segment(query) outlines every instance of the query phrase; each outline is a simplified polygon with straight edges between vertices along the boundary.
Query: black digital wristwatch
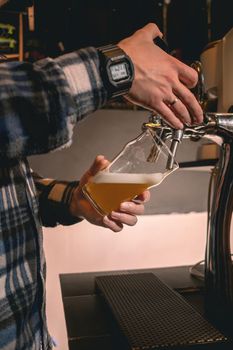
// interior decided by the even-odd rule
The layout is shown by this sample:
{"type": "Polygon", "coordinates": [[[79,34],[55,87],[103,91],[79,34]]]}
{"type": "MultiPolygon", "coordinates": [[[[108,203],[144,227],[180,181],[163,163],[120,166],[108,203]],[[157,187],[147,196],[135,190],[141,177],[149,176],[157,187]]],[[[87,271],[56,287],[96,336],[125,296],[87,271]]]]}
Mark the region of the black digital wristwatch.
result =
{"type": "Polygon", "coordinates": [[[127,93],[131,87],[134,76],[134,67],[132,62],[129,56],[119,47],[115,45],[109,45],[97,48],[99,56],[100,62],[100,72],[103,83],[108,92],[109,98],[114,98],[123,95],[127,93]]]}

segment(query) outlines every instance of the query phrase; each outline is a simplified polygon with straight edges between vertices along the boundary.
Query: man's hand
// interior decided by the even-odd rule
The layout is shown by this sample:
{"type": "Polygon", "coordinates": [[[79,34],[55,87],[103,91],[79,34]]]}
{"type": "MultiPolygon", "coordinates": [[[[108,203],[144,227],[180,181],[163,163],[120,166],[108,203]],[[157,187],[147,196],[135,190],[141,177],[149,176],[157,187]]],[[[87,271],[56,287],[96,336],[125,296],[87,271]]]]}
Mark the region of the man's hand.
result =
{"type": "Polygon", "coordinates": [[[74,192],[72,198],[70,206],[71,215],[79,217],[83,217],[91,223],[96,225],[105,227],[110,229],[115,232],[118,232],[122,230],[124,224],[131,226],[135,225],[137,222],[137,215],[141,215],[144,211],[144,207],[143,203],[148,201],[150,197],[150,191],[145,191],[137,197],[137,202],[132,201],[126,202],[121,203],[120,207],[118,211],[111,212],[108,216],[101,216],[84,196],[82,191],[82,187],[99,171],[104,169],[110,163],[102,156],[97,156],[95,160],[89,170],[83,175],[77,188],[74,192]]]}
{"type": "Polygon", "coordinates": [[[122,48],[129,56],[132,60],[135,68],[135,78],[129,93],[126,97],[134,103],[140,105],[158,113],[172,126],[176,128],[183,128],[183,124],[201,123],[203,119],[203,113],[201,108],[195,97],[189,89],[194,87],[197,83],[197,75],[196,71],[165,52],[154,44],[153,40],[157,37],[162,37],[162,34],[155,24],[150,23],[141,29],[137,31],[131,36],[119,42],[118,46],[122,48]]]}

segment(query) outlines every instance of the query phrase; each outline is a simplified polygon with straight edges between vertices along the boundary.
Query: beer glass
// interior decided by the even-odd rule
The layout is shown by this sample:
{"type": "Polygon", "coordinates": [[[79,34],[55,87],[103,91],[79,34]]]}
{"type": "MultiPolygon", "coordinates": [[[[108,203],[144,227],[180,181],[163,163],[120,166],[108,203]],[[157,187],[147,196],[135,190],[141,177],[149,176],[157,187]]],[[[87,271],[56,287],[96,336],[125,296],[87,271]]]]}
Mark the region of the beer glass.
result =
{"type": "Polygon", "coordinates": [[[170,160],[173,156],[168,147],[156,134],[153,129],[147,128],[145,131],[133,140],[127,143],[123,149],[112,161],[107,168],[97,173],[83,188],[83,193],[90,202],[101,215],[108,215],[111,211],[115,211],[119,209],[120,203],[134,199],[146,189],[156,186],[162,182],[165,177],[178,168],[177,162],[174,159],[170,160]],[[173,165],[168,167],[168,163],[173,165]]]}

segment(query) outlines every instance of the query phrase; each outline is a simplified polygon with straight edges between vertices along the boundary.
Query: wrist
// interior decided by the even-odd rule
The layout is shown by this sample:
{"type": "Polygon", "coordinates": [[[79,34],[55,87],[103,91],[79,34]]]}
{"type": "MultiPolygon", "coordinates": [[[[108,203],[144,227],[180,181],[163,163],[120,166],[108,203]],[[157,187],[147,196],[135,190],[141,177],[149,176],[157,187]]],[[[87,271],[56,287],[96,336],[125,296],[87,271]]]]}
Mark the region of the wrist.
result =
{"type": "Polygon", "coordinates": [[[69,212],[70,217],[74,219],[75,220],[80,221],[84,219],[84,218],[79,209],[77,191],[79,191],[79,183],[77,182],[73,182],[77,184],[71,189],[69,199],[67,202],[67,209],[69,212]]]}
{"type": "Polygon", "coordinates": [[[108,98],[113,98],[127,94],[131,88],[134,77],[134,67],[132,62],[130,58],[119,46],[115,45],[108,45],[96,49],[99,55],[100,73],[104,86],[108,93],[108,98]]]}

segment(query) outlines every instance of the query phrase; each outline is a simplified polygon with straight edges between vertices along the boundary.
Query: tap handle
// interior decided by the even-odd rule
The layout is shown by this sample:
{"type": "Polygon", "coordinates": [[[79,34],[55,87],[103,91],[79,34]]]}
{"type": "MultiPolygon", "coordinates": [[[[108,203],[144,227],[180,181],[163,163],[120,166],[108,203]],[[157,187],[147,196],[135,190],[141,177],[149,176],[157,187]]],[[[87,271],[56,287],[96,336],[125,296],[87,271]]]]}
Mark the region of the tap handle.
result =
{"type": "Polygon", "coordinates": [[[191,64],[191,66],[194,70],[195,69],[198,74],[198,81],[195,87],[191,90],[195,96],[200,105],[203,107],[203,104],[205,100],[205,91],[204,78],[202,64],[200,61],[196,61],[191,64]]]}

